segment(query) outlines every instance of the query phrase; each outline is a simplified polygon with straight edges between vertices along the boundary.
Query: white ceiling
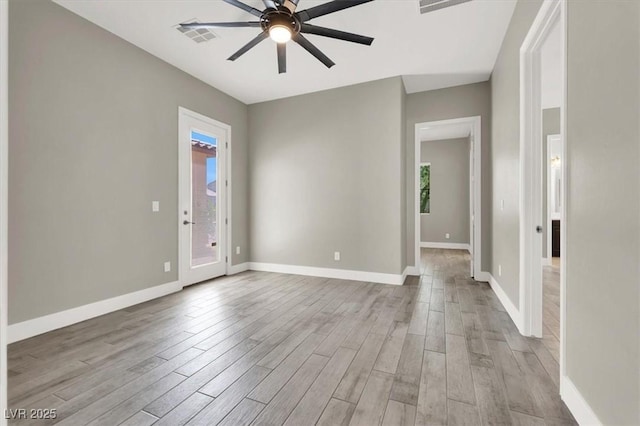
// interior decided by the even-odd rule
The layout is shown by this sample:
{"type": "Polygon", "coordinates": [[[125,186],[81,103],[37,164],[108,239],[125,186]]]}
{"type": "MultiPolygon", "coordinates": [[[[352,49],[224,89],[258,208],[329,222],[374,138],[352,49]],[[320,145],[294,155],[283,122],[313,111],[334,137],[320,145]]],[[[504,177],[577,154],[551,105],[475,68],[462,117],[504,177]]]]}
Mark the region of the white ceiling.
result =
{"type": "Polygon", "coordinates": [[[457,124],[438,125],[420,129],[420,139],[422,142],[427,141],[434,141],[464,138],[470,136],[471,130],[471,125],[467,123],[461,123],[457,124]]]}
{"type": "MultiPolygon", "coordinates": [[[[418,0],[378,0],[312,20],[313,24],[376,37],[371,47],[311,35],[307,37],[335,62],[336,66],[328,69],[294,42],[288,46],[287,74],[278,75],[275,44],[267,39],[233,63],[225,59],[258,34],[256,28],[216,29],[217,39],[199,44],[187,38],[173,27],[177,24],[195,18],[200,21],[243,21],[256,20],[253,16],[219,0],[147,0],[143,1],[101,0],[53,0],[61,5],[201,80],[248,104],[402,75],[409,93],[487,80],[492,70],[515,6],[515,0],[476,0],[423,15],[418,12],[418,0]]],[[[327,1],[300,0],[299,11],[327,1]]],[[[260,0],[245,0],[248,4],[262,10],[264,6],[260,0]]]]}
{"type": "Polygon", "coordinates": [[[543,109],[560,107],[561,101],[561,35],[559,23],[556,23],[548,37],[544,42],[541,50],[542,66],[541,64],[542,72],[541,80],[542,88],[542,98],[541,100],[543,109]]]}

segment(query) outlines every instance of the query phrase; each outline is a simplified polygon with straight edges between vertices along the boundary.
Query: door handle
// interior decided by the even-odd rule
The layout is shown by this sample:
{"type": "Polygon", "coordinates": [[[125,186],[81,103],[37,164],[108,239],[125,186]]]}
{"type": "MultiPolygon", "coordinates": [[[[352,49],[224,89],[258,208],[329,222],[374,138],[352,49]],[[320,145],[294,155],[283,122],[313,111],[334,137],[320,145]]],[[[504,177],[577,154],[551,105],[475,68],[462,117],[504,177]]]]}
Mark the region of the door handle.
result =
{"type": "Polygon", "coordinates": [[[194,224],[195,224],[195,222],[191,222],[187,220],[184,220],[183,223],[183,225],[194,224]]]}
{"type": "Polygon", "coordinates": [[[542,233],[543,231],[543,227],[539,225],[537,226],[536,227],[536,232],[538,233],[542,233]]]}

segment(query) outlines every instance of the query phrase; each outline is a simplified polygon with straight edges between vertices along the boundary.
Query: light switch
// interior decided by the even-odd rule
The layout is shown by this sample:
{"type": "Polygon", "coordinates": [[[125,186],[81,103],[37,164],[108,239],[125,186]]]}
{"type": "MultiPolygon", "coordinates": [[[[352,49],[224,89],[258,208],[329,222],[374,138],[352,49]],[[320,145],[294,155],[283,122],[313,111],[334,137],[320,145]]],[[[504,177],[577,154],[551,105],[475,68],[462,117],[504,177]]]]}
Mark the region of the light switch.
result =
{"type": "Polygon", "coordinates": [[[160,208],[159,201],[153,201],[152,204],[152,211],[155,212],[159,212],[160,208]]]}

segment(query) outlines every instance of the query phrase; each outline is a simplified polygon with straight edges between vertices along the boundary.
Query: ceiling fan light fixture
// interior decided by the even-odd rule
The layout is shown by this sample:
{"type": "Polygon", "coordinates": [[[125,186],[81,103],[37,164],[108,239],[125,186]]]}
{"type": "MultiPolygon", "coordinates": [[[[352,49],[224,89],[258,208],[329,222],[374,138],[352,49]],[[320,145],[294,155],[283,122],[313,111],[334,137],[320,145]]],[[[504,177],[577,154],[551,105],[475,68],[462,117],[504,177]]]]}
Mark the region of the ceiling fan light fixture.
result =
{"type": "Polygon", "coordinates": [[[269,28],[269,35],[272,40],[277,43],[285,43],[291,40],[292,36],[291,29],[284,25],[277,24],[273,25],[269,28]]]}
{"type": "MultiPolygon", "coordinates": [[[[180,24],[182,29],[232,28],[260,28],[260,33],[227,59],[233,62],[267,38],[271,38],[277,45],[278,74],[286,73],[287,53],[286,42],[293,41],[329,68],[336,64],[302,34],[311,34],[365,45],[369,46],[373,42],[373,38],[324,27],[308,24],[307,21],[369,2],[374,0],[334,0],[297,12],[297,7],[300,0],[262,0],[266,8],[261,11],[239,0],[222,0],[260,19],[246,22],[217,22],[201,23],[197,22],[180,24]]],[[[423,1],[444,1],[442,0],[419,0],[423,1]]]]}

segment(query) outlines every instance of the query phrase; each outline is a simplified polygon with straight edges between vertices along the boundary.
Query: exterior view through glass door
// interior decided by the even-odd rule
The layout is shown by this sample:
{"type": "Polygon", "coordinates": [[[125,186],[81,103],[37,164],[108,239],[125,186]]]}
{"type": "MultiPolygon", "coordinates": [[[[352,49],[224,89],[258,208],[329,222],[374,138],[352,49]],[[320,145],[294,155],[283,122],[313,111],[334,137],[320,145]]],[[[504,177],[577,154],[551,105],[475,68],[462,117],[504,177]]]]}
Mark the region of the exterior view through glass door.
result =
{"type": "Polygon", "coordinates": [[[226,191],[227,187],[226,170],[226,152],[229,130],[228,126],[196,113],[181,108],[179,114],[180,209],[179,214],[180,240],[180,280],[183,286],[192,284],[226,274],[227,253],[226,248],[227,236],[226,191]]]}

